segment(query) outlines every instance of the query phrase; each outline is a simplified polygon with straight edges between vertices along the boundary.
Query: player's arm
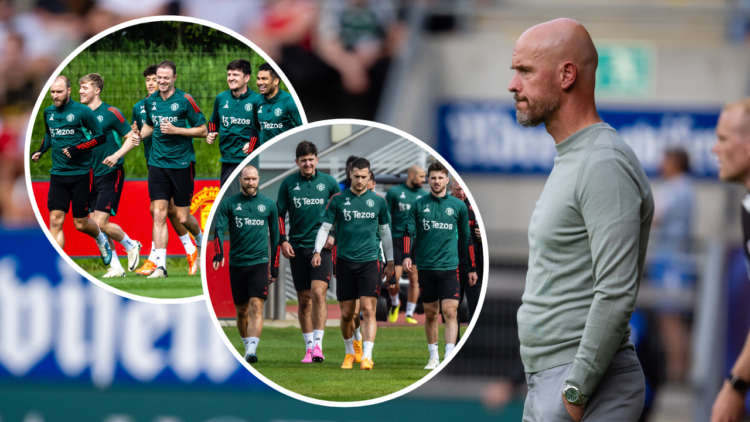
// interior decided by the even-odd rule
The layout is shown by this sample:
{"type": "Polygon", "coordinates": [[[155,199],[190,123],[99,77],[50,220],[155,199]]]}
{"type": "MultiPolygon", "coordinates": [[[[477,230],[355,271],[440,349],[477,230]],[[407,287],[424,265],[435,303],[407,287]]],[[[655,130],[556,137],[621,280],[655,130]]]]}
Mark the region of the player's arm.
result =
{"type": "Polygon", "coordinates": [[[390,229],[390,215],[388,211],[388,207],[385,199],[381,197],[380,200],[380,211],[378,217],[378,221],[381,238],[381,242],[386,261],[387,262],[385,270],[385,280],[391,280],[394,273],[394,263],[393,252],[392,235],[390,229]]]}
{"type": "Polygon", "coordinates": [[[45,119],[45,135],[43,141],[38,150],[32,153],[31,160],[37,162],[41,157],[51,146],[51,137],[50,133],[49,128],[46,122],[46,117],[45,119]]]}
{"type": "Polygon", "coordinates": [[[458,212],[458,228],[459,261],[463,266],[463,262],[468,267],[469,277],[469,285],[471,286],[475,285],[477,281],[475,251],[473,243],[472,244],[468,215],[468,209],[462,202],[458,212]]]}
{"type": "MultiPolygon", "coordinates": [[[[335,252],[336,227],[335,223],[329,234],[328,238],[324,247],[335,252]]],[[[342,192],[336,180],[332,178],[331,179],[333,182],[329,190],[329,198],[342,192]]]]}
{"type": "Polygon", "coordinates": [[[270,211],[268,219],[270,233],[271,255],[270,267],[271,275],[271,280],[274,281],[279,275],[279,263],[280,247],[279,243],[280,233],[280,221],[283,225],[283,221],[280,220],[276,205],[271,202],[269,205],[270,211]]]}
{"type": "Polygon", "coordinates": [[[231,204],[226,200],[221,203],[215,228],[214,237],[213,241],[215,254],[213,261],[213,269],[218,271],[219,265],[224,266],[224,254],[223,245],[224,233],[228,225],[229,218],[229,214],[231,211],[231,204]]]}
{"type": "MultiPolygon", "coordinates": [[[[745,395],[734,389],[727,379],[724,384],[717,397],[712,410],[711,422],[739,421],[744,413],[745,403],[745,395]]],[[[740,355],[734,365],[730,373],[734,377],[746,382],[750,381],[750,331],[740,355]]]]}
{"type": "Polygon", "coordinates": [[[337,206],[334,197],[330,198],[325,211],[322,217],[322,223],[316,237],[314,251],[312,261],[312,267],[317,268],[321,263],[320,252],[325,246],[330,231],[335,220],[337,206]]]}
{"type": "Polygon", "coordinates": [[[411,256],[412,246],[412,242],[416,237],[417,207],[413,204],[409,210],[407,215],[406,226],[403,239],[404,243],[403,250],[403,258],[402,265],[405,272],[410,274],[412,263],[411,256]]]}
{"type": "Polygon", "coordinates": [[[187,108],[187,119],[192,127],[190,128],[175,128],[179,130],[179,135],[195,138],[206,138],[208,134],[205,117],[192,96],[185,94],[185,98],[189,104],[187,108]]]}
{"type": "Polygon", "coordinates": [[[296,103],[290,98],[289,104],[287,108],[288,110],[288,115],[294,125],[294,127],[298,127],[302,125],[302,121],[301,116],[297,107],[296,103]]]}
{"type": "Polygon", "coordinates": [[[639,282],[638,250],[640,246],[641,216],[642,199],[628,160],[621,152],[606,148],[593,150],[578,179],[582,181],[578,191],[577,198],[589,237],[593,270],[593,300],[586,321],[581,341],[572,366],[564,383],[577,387],[584,396],[591,397],[622,341],[634,308],[639,282]]]}
{"type": "Polygon", "coordinates": [[[133,131],[120,111],[113,107],[107,110],[109,111],[118,119],[114,129],[115,133],[121,137],[125,137],[126,141],[122,145],[120,149],[113,154],[104,159],[103,164],[112,167],[116,165],[118,160],[123,157],[132,149],[138,145],[130,140],[133,136],[133,131]]]}
{"type": "Polygon", "coordinates": [[[106,141],[106,135],[104,134],[100,123],[94,114],[88,107],[84,107],[82,112],[81,121],[84,127],[88,130],[91,135],[90,139],[80,144],[69,147],[63,149],[63,153],[69,158],[73,158],[83,152],[90,149],[103,145],[106,141]]]}
{"type": "Polygon", "coordinates": [[[213,106],[213,110],[211,118],[207,124],[207,129],[208,133],[206,137],[206,142],[212,145],[216,138],[219,134],[220,121],[218,102],[219,97],[217,96],[214,102],[213,106]]]}
{"type": "Polygon", "coordinates": [[[281,246],[281,253],[285,258],[290,259],[294,257],[294,252],[287,238],[285,223],[284,221],[288,211],[288,191],[286,179],[283,179],[279,189],[276,205],[278,213],[279,227],[279,242],[281,246]]]}

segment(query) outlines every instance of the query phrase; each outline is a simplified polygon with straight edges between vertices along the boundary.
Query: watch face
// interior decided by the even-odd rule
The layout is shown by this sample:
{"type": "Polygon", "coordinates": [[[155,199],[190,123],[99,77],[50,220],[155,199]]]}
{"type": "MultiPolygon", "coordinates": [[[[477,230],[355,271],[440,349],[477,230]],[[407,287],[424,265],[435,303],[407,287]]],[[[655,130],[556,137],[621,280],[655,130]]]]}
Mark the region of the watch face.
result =
{"type": "Polygon", "coordinates": [[[578,389],[574,387],[569,387],[565,389],[564,394],[567,401],[571,403],[574,403],[578,401],[580,395],[578,389]]]}

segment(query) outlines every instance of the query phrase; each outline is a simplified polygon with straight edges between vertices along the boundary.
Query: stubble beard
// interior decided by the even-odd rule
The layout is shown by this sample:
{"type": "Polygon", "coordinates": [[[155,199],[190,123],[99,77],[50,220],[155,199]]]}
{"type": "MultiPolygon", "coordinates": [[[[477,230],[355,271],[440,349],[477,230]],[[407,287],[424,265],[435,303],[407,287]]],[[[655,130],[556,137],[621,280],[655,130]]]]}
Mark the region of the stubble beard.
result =
{"type": "Polygon", "coordinates": [[[558,97],[550,95],[533,103],[526,99],[529,108],[524,112],[516,108],[516,119],[519,124],[524,127],[536,127],[543,123],[553,114],[558,111],[560,105],[558,97]]]}

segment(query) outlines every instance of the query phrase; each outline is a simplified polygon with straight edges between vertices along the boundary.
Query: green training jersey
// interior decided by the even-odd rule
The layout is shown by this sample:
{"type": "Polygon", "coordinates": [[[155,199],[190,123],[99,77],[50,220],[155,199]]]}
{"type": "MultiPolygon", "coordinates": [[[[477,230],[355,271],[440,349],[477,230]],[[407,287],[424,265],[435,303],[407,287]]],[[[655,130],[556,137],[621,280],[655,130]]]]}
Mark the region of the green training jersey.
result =
{"type": "Polygon", "coordinates": [[[270,236],[271,250],[271,261],[277,268],[279,255],[278,244],[279,234],[278,215],[276,205],[268,198],[262,195],[248,196],[241,193],[225,199],[221,202],[216,225],[216,241],[223,245],[224,233],[228,228],[230,236],[229,266],[249,266],[269,262],[268,249],[268,241],[270,236]]]}
{"type": "Polygon", "coordinates": [[[205,124],[206,120],[203,114],[192,97],[177,88],[174,93],[164,101],[158,91],[146,98],[144,110],[146,111],[146,124],[153,127],[152,144],[147,164],[161,168],[187,168],[195,156],[192,138],[180,135],[162,133],[160,127],[161,121],[167,121],[176,127],[189,128],[205,124]]]}
{"type": "Polygon", "coordinates": [[[87,149],[82,151],[73,158],[67,158],[61,150],[82,144],[93,138],[98,138],[103,134],[101,125],[90,108],[70,99],[61,107],[51,106],[42,111],[45,123],[45,136],[43,144],[39,151],[43,153],[52,147],[52,168],[49,173],[56,175],[80,175],[88,173],[92,168],[92,151],[87,149]]]}
{"type": "MultiPolygon", "coordinates": [[[[133,106],[132,117],[132,123],[136,124],[138,129],[141,130],[143,126],[146,121],[146,114],[145,107],[146,97],[133,106]]],[[[144,155],[147,161],[148,161],[151,149],[152,138],[150,135],[149,137],[143,138],[141,142],[144,148],[144,155]]]]}
{"type": "Polygon", "coordinates": [[[404,233],[406,229],[406,222],[408,218],[408,213],[413,203],[424,196],[429,194],[420,187],[412,188],[405,183],[393,187],[389,189],[386,195],[386,199],[392,219],[392,223],[391,228],[393,237],[404,237],[404,233]]]}
{"type": "MultiPolygon", "coordinates": [[[[93,112],[96,117],[101,124],[102,130],[106,137],[103,145],[97,147],[92,150],[92,165],[94,172],[94,176],[101,176],[109,173],[115,170],[115,167],[110,167],[102,163],[105,158],[117,152],[122,145],[121,138],[127,135],[131,130],[130,126],[120,110],[106,103],[102,102],[93,112]]],[[[117,163],[119,165],[123,164],[124,159],[120,158],[117,163]]]]}
{"type": "Polygon", "coordinates": [[[288,211],[289,214],[289,223],[288,240],[293,248],[304,247],[314,247],[317,233],[321,225],[321,218],[331,197],[341,191],[337,181],[330,175],[318,171],[308,179],[304,178],[298,171],[282,180],[276,203],[279,214],[282,234],[287,234],[282,224],[288,211]]]}
{"type": "Polygon", "coordinates": [[[295,127],[302,125],[301,116],[292,96],[283,90],[279,89],[276,95],[269,100],[265,96],[261,95],[258,104],[257,118],[260,126],[260,145],[262,145],[276,136],[295,127]]]}
{"type": "MultiPolygon", "coordinates": [[[[414,247],[410,253],[414,255],[420,269],[433,270],[452,270],[457,268],[460,262],[467,262],[470,235],[468,213],[466,206],[462,201],[452,196],[437,197],[430,193],[413,203],[409,211],[405,236],[414,240],[414,247]]],[[[471,265],[470,271],[475,271],[471,265]]]]}
{"type": "Polygon", "coordinates": [[[360,196],[355,195],[349,188],[334,196],[330,199],[321,222],[335,224],[337,228],[337,256],[352,262],[365,262],[377,260],[380,250],[380,244],[375,232],[379,229],[379,225],[388,224],[389,218],[385,199],[371,191],[367,190],[360,196]]]}
{"type": "MultiPolygon", "coordinates": [[[[257,104],[262,96],[248,88],[246,93],[238,97],[233,96],[231,90],[224,91],[217,96],[214,102],[212,115],[208,125],[210,132],[219,132],[219,147],[221,154],[220,162],[239,164],[248,156],[243,152],[244,144],[250,141],[252,129],[258,132],[257,104]]],[[[251,152],[261,143],[257,145],[251,145],[251,152]]]]}

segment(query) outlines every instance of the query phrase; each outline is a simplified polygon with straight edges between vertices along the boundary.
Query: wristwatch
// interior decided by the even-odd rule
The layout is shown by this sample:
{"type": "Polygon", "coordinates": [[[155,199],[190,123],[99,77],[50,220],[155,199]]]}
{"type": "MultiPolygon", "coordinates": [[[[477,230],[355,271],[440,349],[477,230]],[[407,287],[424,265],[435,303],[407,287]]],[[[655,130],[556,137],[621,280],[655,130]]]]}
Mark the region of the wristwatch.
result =
{"type": "Polygon", "coordinates": [[[733,389],[739,393],[744,396],[750,388],[750,382],[742,380],[738,376],[734,375],[730,375],[727,379],[733,389]]]}
{"type": "Polygon", "coordinates": [[[588,400],[589,397],[582,394],[578,388],[570,384],[566,384],[563,389],[563,395],[566,401],[571,404],[578,405],[585,404],[588,400]]]}

